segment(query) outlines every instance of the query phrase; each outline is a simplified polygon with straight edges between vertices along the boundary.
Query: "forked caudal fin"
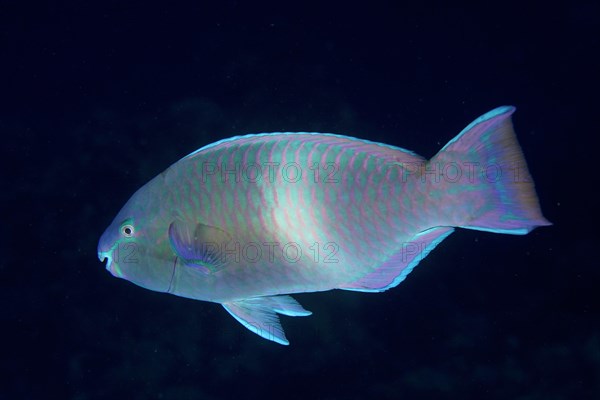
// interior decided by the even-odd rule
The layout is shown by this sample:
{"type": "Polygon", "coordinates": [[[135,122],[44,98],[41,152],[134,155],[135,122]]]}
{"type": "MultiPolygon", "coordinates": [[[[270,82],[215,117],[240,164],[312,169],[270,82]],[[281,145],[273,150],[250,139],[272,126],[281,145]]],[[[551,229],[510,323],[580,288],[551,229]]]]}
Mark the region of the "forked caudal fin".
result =
{"type": "MultiPolygon", "coordinates": [[[[514,107],[505,106],[493,110],[476,119],[451,141],[421,169],[417,178],[425,182],[427,198],[433,202],[437,219],[432,219],[435,225],[415,234],[384,262],[373,271],[357,280],[340,284],[338,289],[368,292],[381,292],[398,285],[425,256],[458,227],[491,232],[513,234],[526,234],[536,227],[551,224],[542,215],[532,179],[514,132],[510,116],[515,111],[514,107]]],[[[259,297],[223,303],[226,310],[248,329],[262,337],[285,345],[289,344],[285,336],[277,315],[306,316],[312,314],[290,297],[284,296],[259,297]]]]}
{"type": "Polygon", "coordinates": [[[426,180],[428,198],[439,199],[435,207],[439,217],[439,224],[416,234],[385,262],[372,272],[355,281],[340,285],[339,289],[368,292],[381,292],[396,286],[404,279],[422,259],[453,231],[454,226],[470,229],[509,234],[526,234],[536,227],[551,224],[541,214],[533,183],[512,126],[510,116],[515,111],[514,107],[500,107],[483,115],[470,124],[423,167],[418,178],[426,180]]]}
{"type": "Polygon", "coordinates": [[[498,233],[517,234],[525,234],[539,226],[552,225],[542,216],[533,181],[530,175],[522,152],[513,129],[511,117],[516,108],[507,106],[494,109],[474,121],[452,140],[434,157],[429,161],[430,167],[446,170],[448,166],[455,166],[462,169],[462,176],[453,182],[446,182],[446,193],[454,198],[449,202],[458,201],[461,206],[455,207],[453,226],[498,233]]]}

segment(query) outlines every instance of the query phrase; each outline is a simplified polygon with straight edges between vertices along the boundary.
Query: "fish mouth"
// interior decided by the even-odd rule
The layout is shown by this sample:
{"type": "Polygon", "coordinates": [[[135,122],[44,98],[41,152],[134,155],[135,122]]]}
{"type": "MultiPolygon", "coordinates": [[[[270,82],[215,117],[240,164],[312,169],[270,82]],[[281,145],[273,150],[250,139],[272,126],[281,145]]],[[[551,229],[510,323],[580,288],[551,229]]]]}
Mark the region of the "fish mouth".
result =
{"type": "Polygon", "coordinates": [[[99,259],[102,263],[106,260],[108,260],[106,266],[106,270],[110,271],[110,269],[112,262],[112,258],[107,252],[103,252],[99,251],[98,253],[98,257],[99,259]]]}

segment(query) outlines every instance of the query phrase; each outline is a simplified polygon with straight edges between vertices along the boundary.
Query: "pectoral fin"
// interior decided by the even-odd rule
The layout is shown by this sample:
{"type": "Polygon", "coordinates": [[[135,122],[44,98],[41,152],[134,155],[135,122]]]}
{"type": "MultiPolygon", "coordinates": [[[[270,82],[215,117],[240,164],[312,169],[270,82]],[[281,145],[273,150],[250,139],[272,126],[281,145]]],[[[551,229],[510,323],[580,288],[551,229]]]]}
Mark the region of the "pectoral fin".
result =
{"type": "Polygon", "coordinates": [[[193,225],[177,220],[170,224],[168,233],[171,246],[173,250],[186,266],[195,268],[207,274],[214,273],[223,267],[226,261],[222,250],[231,241],[231,237],[228,233],[221,229],[200,223],[193,225]]]}
{"type": "Polygon", "coordinates": [[[291,316],[307,316],[313,314],[306,310],[296,301],[292,297],[285,295],[277,296],[259,297],[224,303],[222,305],[234,318],[251,331],[266,339],[276,342],[283,345],[289,345],[280,322],[277,314],[281,314],[291,316]]]}

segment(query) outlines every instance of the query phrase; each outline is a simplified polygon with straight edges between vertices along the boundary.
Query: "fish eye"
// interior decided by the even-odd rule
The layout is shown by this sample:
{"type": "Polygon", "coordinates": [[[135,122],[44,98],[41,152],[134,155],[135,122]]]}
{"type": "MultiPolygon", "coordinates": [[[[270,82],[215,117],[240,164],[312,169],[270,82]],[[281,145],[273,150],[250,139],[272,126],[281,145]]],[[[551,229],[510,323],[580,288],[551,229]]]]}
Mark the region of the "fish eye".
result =
{"type": "Polygon", "coordinates": [[[123,236],[128,237],[132,237],[134,234],[135,230],[133,226],[134,225],[128,224],[127,225],[123,225],[121,228],[121,232],[123,236]]]}

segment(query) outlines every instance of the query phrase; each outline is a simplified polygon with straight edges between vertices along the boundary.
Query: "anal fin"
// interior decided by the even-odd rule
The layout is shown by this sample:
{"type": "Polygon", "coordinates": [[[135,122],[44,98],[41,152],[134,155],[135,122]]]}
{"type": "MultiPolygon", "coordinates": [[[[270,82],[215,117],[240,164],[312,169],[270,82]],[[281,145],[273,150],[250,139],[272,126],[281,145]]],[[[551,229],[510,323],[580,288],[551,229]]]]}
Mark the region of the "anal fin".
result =
{"type": "Polygon", "coordinates": [[[410,240],[402,245],[401,249],[390,257],[387,261],[372,272],[361,278],[356,281],[340,286],[339,289],[367,292],[381,292],[387,290],[396,286],[403,281],[419,262],[424,258],[445,238],[455,230],[451,227],[435,227],[419,233],[410,240]]]}

